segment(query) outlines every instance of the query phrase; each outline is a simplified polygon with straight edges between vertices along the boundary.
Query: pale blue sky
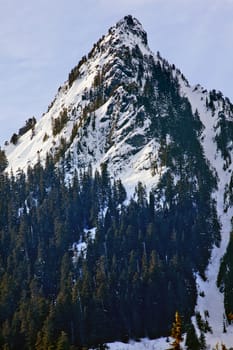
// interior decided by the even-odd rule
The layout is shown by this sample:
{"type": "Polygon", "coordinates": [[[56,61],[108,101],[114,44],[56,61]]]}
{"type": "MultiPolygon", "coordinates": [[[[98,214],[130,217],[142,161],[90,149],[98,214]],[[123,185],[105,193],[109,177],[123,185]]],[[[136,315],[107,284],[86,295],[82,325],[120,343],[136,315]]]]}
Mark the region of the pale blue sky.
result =
{"type": "Polygon", "coordinates": [[[233,101],[232,79],[233,75],[233,0],[94,0],[0,0],[0,141],[0,145],[22,126],[25,120],[34,115],[38,119],[46,111],[58,88],[67,79],[69,71],[77,64],[80,58],[90,50],[94,43],[117,21],[127,14],[131,14],[137,17],[148,34],[149,46],[155,52],[160,51],[161,55],[179,68],[192,84],[199,83],[209,89],[214,88],[221,91],[233,101]]]}

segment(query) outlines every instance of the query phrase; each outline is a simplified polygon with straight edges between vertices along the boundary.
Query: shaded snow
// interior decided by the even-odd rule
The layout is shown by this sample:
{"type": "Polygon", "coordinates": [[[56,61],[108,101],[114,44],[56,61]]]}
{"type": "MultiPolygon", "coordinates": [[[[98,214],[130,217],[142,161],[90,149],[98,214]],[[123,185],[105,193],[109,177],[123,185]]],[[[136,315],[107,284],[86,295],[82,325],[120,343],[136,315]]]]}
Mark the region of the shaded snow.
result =
{"type": "MultiPolygon", "coordinates": [[[[145,338],[146,339],[141,339],[141,342],[131,341],[128,343],[116,342],[106,344],[108,345],[110,350],[164,350],[168,349],[170,344],[167,340],[167,338],[162,338],[154,340],[150,340],[145,338]]],[[[171,343],[171,339],[170,337],[170,341],[171,343]]]]}
{"type": "MultiPolygon", "coordinates": [[[[171,348],[171,344],[174,339],[170,337],[162,337],[158,339],[151,340],[147,338],[144,338],[139,341],[136,341],[132,340],[128,343],[116,342],[106,344],[109,346],[109,350],[166,350],[171,348]]],[[[185,344],[186,338],[184,335],[183,340],[180,344],[182,349],[185,349],[185,344]]]]}

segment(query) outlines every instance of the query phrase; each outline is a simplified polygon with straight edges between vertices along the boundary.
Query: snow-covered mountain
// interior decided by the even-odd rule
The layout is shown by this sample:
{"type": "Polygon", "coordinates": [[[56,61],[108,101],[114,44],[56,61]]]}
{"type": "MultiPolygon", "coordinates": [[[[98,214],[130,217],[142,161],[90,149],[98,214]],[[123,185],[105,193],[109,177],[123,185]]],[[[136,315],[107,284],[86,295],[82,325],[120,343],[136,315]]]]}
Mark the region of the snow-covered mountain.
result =
{"type": "MultiPolygon", "coordinates": [[[[147,36],[138,20],[127,15],[108,31],[70,73],[68,81],[60,87],[48,110],[36,124],[32,123],[31,127],[26,132],[22,131],[12,139],[4,149],[9,163],[6,171],[16,173],[20,169],[25,171],[39,161],[44,165],[48,155],[53,157],[57,165],[64,168],[69,177],[78,169],[86,168],[91,164],[94,170],[100,168],[102,164],[106,164],[112,178],[120,178],[126,187],[129,196],[133,194],[134,188],[140,180],[149,190],[153,188],[157,197],[156,208],[167,207],[182,200],[181,183],[184,191],[189,191],[194,195],[201,192],[206,183],[216,209],[221,229],[221,242],[212,234],[214,243],[210,261],[204,277],[203,272],[196,275],[198,294],[196,311],[200,312],[202,319],[207,320],[211,330],[206,335],[207,343],[213,345],[222,341],[228,346],[232,345],[231,341],[233,330],[227,323],[224,308],[223,295],[216,286],[217,276],[221,259],[226,250],[231,228],[231,219],[233,215],[230,184],[233,167],[231,161],[233,146],[233,107],[229,100],[214,90],[210,92],[198,85],[191,86],[180,71],[157,54],[152,53],[148,45],[147,36]],[[171,191],[167,194],[168,186],[172,187],[171,191]],[[223,334],[223,324],[227,331],[223,334]]],[[[194,317],[193,321],[198,333],[198,326],[194,317]]]]}
{"type": "Polygon", "coordinates": [[[59,90],[49,109],[34,127],[18,139],[15,145],[11,144],[5,149],[9,163],[8,172],[12,168],[14,172],[19,169],[26,170],[28,165],[32,166],[39,160],[44,163],[47,154],[52,154],[57,160],[61,159],[60,154],[65,155],[70,168],[87,167],[90,162],[95,168],[106,162],[110,164],[109,169],[113,176],[121,176],[126,184],[134,189],[140,175],[152,185],[165,169],[158,164],[153,180],[150,171],[152,161],[156,161],[159,145],[149,133],[151,122],[142,100],[146,89],[150,87],[148,83],[154,74],[154,67],[163,62],[150,51],[147,42],[147,36],[140,23],[131,17],[126,17],[109,30],[108,34],[96,43],[92,50],[71,72],[68,80],[59,90]]]}

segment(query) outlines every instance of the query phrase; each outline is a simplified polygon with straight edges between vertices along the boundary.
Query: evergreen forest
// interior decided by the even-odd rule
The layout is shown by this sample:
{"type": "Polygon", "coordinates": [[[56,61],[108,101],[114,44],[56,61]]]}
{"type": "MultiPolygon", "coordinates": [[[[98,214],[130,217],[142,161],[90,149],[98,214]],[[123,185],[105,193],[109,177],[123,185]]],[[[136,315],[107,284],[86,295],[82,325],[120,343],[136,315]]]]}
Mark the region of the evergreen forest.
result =
{"type": "MultiPolygon", "coordinates": [[[[169,335],[176,310],[182,315],[183,330],[188,330],[190,326],[190,318],[193,314],[196,298],[195,272],[199,271],[203,277],[213,243],[219,243],[219,227],[215,207],[210,195],[209,182],[203,183],[203,191],[192,193],[180,186],[179,201],[166,201],[158,208],[158,194],[155,190],[148,193],[142,183],[138,183],[133,198],[127,198],[126,190],[120,180],[114,180],[110,178],[106,164],[102,164],[100,171],[93,171],[91,165],[86,169],[75,173],[72,179],[68,179],[63,168],[55,167],[53,159],[48,156],[44,168],[39,161],[34,168],[28,168],[27,175],[20,171],[16,175],[0,173],[0,348],[13,350],[72,349],[89,349],[93,347],[102,347],[105,343],[117,340],[126,341],[143,337],[155,338],[169,335]]],[[[168,173],[160,183],[166,182],[166,197],[171,198],[173,191],[168,173]]]]}

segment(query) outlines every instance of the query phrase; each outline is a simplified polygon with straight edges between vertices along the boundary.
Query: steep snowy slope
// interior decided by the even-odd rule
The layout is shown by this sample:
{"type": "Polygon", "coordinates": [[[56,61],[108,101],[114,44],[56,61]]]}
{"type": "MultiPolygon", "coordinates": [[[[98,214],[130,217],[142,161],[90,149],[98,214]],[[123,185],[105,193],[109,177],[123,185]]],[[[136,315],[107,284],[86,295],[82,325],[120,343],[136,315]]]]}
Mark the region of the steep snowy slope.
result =
{"type": "Polygon", "coordinates": [[[226,188],[230,182],[233,169],[233,165],[226,159],[216,141],[217,137],[222,133],[220,126],[220,122],[223,117],[231,121],[233,117],[232,110],[232,105],[227,101],[222,98],[221,94],[213,99],[210,105],[210,95],[202,88],[198,85],[192,89],[181,82],[181,90],[191,103],[193,111],[198,110],[204,129],[202,133],[202,143],[206,158],[209,160],[211,166],[216,173],[218,180],[218,189],[212,194],[217,204],[217,210],[220,221],[221,229],[221,240],[220,247],[215,247],[212,252],[210,262],[205,274],[206,280],[197,274],[197,284],[199,293],[196,308],[196,312],[200,312],[203,320],[206,320],[211,328],[211,330],[207,335],[207,344],[215,345],[222,342],[227,346],[232,346],[233,331],[233,327],[228,325],[227,318],[225,314],[223,296],[217,287],[217,279],[220,263],[229,241],[229,234],[231,230],[231,219],[233,216],[233,208],[226,209],[226,205],[224,199],[224,195],[226,188]]]}

